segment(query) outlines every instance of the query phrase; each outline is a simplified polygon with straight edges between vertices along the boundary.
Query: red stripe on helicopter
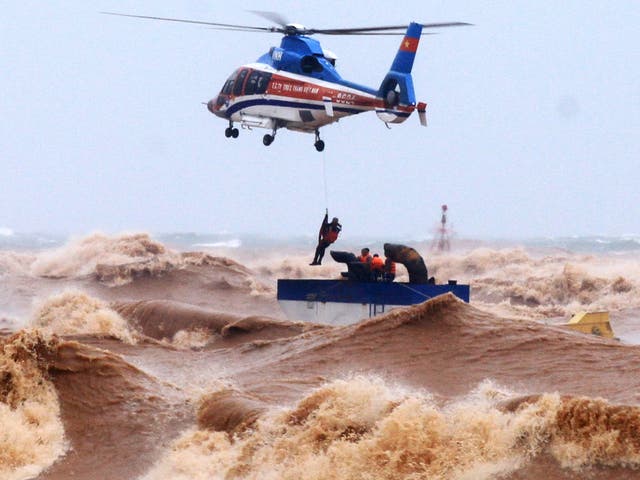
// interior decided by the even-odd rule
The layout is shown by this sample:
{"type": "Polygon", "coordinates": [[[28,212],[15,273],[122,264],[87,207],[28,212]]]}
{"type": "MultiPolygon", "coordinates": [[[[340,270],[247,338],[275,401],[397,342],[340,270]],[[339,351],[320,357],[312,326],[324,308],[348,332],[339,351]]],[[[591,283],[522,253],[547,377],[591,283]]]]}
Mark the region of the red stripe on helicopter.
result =
{"type": "Polygon", "coordinates": [[[287,97],[300,100],[308,100],[323,101],[323,97],[328,97],[332,98],[333,103],[337,105],[346,105],[364,107],[373,107],[376,101],[375,99],[354,93],[340,90],[338,85],[334,88],[328,88],[309,82],[303,82],[280,75],[274,75],[265,94],[287,97]]]}
{"type": "Polygon", "coordinates": [[[405,51],[414,53],[417,51],[419,40],[419,38],[416,38],[405,36],[403,41],[400,46],[399,50],[401,51],[405,51]]]}

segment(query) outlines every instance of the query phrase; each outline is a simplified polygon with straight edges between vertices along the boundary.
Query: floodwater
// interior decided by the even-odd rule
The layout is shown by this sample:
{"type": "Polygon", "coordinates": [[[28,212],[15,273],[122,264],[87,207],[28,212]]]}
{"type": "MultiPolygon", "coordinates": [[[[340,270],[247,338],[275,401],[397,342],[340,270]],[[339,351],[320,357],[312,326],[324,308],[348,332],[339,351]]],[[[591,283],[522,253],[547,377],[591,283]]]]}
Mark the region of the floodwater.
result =
{"type": "MultiPolygon", "coordinates": [[[[276,278],[337,278],[342,267],[326,258],[323,267],[308,267],[311,251],[284,255],[275,248],[258,256],[242,247],[189,252],[170,248],[145,234],[111,237],[95,234],[55,248],[34,251],[0,250],[0,478],[7,479],[388,479],[605,479],[640,478],[640,277],[635,252],[572,253],[568,250],[513,247],[481,247],[436,254],[419,247],[433,276],[472,284],[470,305],[448,295],[339,328],[285,319],[275,300],[276,278]],[[608,310],[617,341],[569,331],[560,325],[578,310],[608,310]]],[[[399,266],[399,281],[407,278],[399,266]]]]}

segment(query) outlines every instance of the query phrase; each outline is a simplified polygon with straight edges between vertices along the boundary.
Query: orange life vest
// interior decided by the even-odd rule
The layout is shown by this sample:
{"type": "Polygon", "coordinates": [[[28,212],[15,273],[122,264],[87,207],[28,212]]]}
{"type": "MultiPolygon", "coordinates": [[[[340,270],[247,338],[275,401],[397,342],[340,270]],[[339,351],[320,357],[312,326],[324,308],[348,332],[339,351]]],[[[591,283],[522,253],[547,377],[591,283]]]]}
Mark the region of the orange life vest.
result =
{"type": "Polygon", "coordinates": [[[384,262],[381,257],[376,257],[374,256],[371,261],[371,270],[377,270],[382,271],[384,267],[384,262]]]}
{"type": "Polygon", "coordinates": [[[330,227],[328,231],[324,236],[324,240],[330,243],[334,243],[337,240],[338,236],[338,231],[331,228],[330,227]]]}
{"type": "Polygon", "coordinates": [[[371,262],[372,257],[371,254],[366,254],[368,255],[361,255],[357,257],[358,262],[367,263],[371,262]]]}

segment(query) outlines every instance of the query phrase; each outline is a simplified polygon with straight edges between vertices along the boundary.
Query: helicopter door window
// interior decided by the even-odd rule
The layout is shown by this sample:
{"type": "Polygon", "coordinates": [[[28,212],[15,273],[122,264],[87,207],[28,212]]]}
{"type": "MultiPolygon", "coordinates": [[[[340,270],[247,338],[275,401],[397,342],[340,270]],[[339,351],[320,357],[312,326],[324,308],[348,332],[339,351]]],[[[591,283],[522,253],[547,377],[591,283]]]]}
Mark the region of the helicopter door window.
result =
{"type": "Polygon", "coordinates": [[[245,92],[244,90],[245,95],[252,95],[256,93],[256,88],[257,82],[261,72],[256,70],[254,70],[249,76],[246,83],[245,88],[245,92]]]}
{"type": "Polygon", "coordinates": [[[272,76],[272,74],[267,72],[257,72],[260,74],[257,78],[255,89],[255,94],[264,94],[267,89],[272,76]]]}
{"type": "Polygon", "coordinates": [[[242,94],[243,87],[244,81],[247,75],[248,71],[247,69],[242,69],[244,70],[241,70],[236,79],[236,81],[233,90],[233,94],[237,96],[242,94]]]}

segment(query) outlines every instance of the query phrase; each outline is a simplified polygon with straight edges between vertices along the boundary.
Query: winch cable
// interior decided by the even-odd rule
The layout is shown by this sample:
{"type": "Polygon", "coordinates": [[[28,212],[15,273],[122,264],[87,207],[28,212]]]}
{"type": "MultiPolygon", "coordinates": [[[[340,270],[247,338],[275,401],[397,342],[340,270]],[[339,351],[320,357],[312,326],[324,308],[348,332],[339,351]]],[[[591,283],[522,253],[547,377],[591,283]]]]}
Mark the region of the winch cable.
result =
{"type": "Polygon", "coordinates": [[[326,155],[324,151],[322,153],[322,165],[323,177],[325,204],[326,211],[328,211],[328,191],[327,187],[326,168],[326,155]]]}

